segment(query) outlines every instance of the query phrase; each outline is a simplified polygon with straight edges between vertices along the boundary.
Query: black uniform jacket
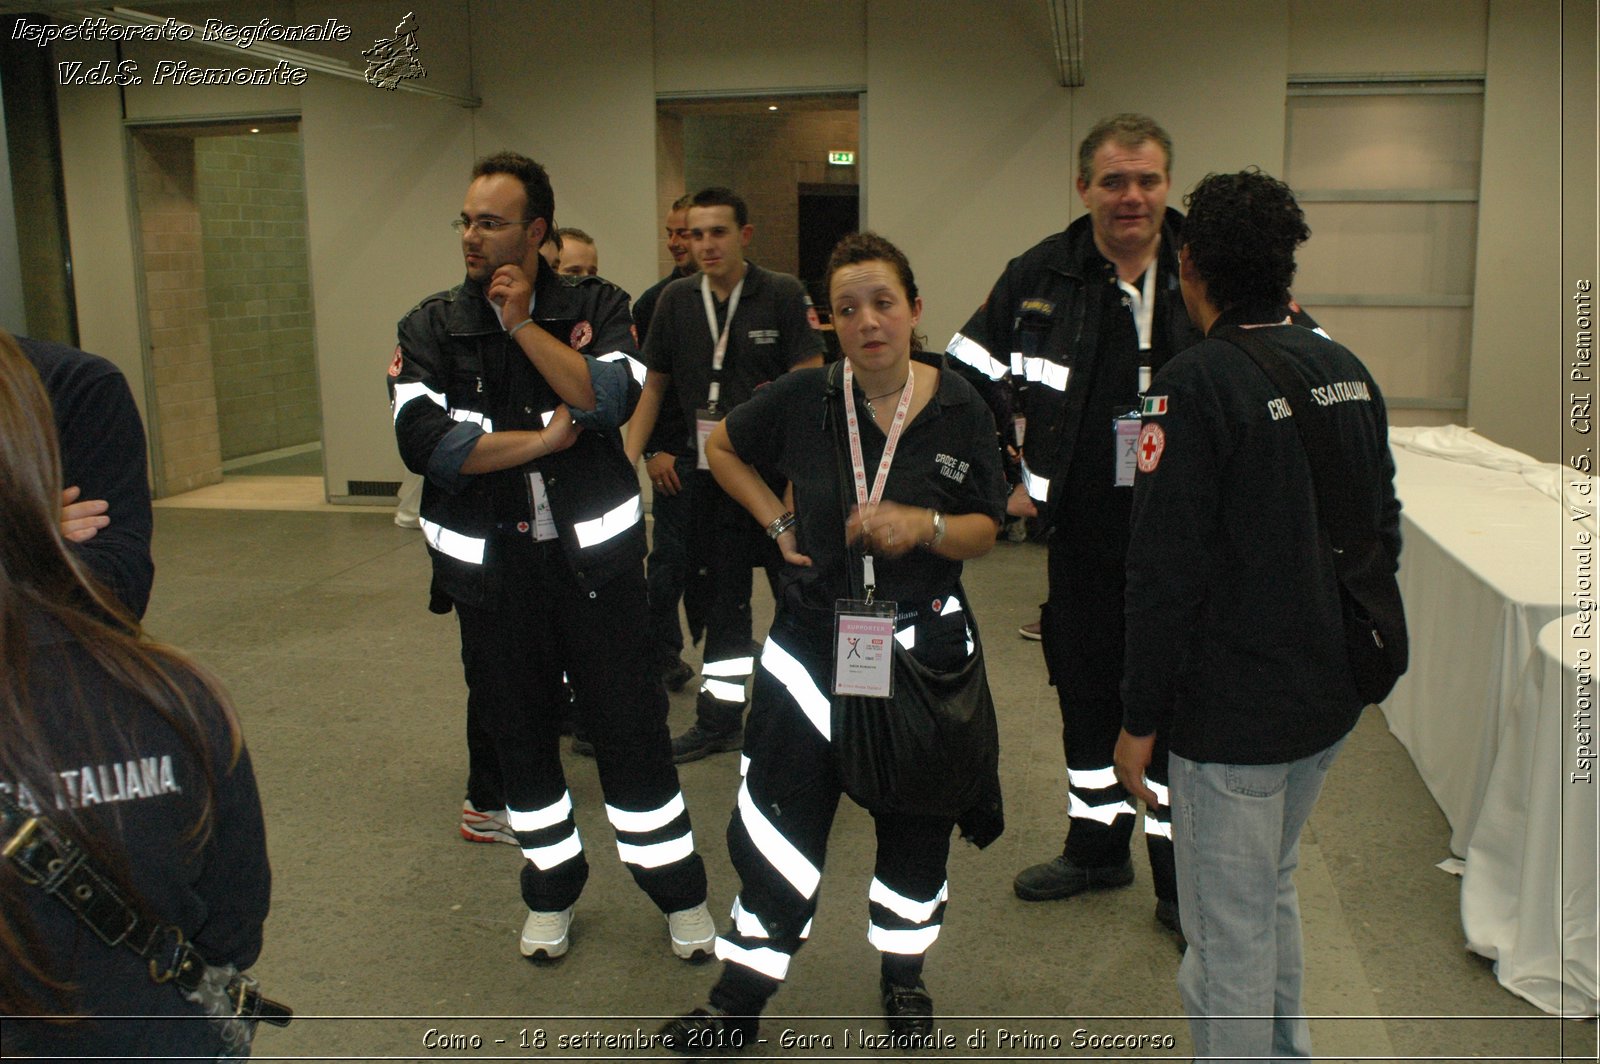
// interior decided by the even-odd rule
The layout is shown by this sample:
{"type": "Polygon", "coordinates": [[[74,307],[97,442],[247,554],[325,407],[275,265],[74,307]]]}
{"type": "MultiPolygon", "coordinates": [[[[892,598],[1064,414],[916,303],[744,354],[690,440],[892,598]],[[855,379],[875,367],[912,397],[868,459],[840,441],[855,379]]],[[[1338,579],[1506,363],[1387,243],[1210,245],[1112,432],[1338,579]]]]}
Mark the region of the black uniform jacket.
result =
{"type": "MultiPolygon", "coordinates": [[[[1047,526],[1054,525],[1062,505],[1061,492],[1047,492],[1043,484],[1063,485],[1086,410],[1089,383],[1096,373],[1101,325],[1101,286],[1108,282],[1107,263],[1094,244],[1091,218],[1087,214],[1010,262],[983,304],[952,339],[946,352],[989,405],[1003,438],[1010,441],[1013,414],[1026,416],[1024,447],[1026,477],[1047,526]]],[[[1196,343],[1201,337],[1186,316],[1178,287],[1177,254],[1181,239],[1182,214],[1168,208],[1163,226],[1157,262],[1159,284],[1155,328],[1166,333],[1152,341],[1153,354],[1163,359],[1196,343]]]]}
{"type": "Polygon", "coordinates": [[[630,415],[640,396],[644,371],[637,359],[626,295],[618,287],[595,277],[568,286],[542,262],[535,282],[534,323],[587,357],[598,402],[594,412],[572,411],[584,429],[571,447],[518,468],[477,475],[462,474],[459,469],[480,435],[491,431],[540,429],[562,401],[503,328],[481,286],[471,280],[425,299],[399,323],[399,342],[388,374],[399,450],[407,468],[426,477],[420,514],[434,567],[434,592],[476,607],[491,604],[495,569],[507,537],[527,533],[534,519],[529,472],[541,476],[564,552],[580,584],[592,590],[642,562],[645,550],[643,512],[637,478],[624,453],[617,427],[630,415]]]}
{"type": "Polygon", "coordinates": [[[1361,362],[1343,346],[1289,321],[1290,308],[1278,306],[1253,315],[1225,313],[1210,333],[1232,324],[1269,323],[1254,333],[1284,355],[1311,386],[1312,410],[1294,409],[1250,357],[1230,343],[1212,337],[1174,358],[1152,383],[1142,429],[1127,566],[1124,725],[1131,734],[1165,733],[1172,751],[1190,760],[1245,764],[1285,763],[1318,753],[1347,733],[1364,707],[1350,673],[1331,549],[1320,531],[1310,468],[1295,418],[1333,418],[1353,495],[1396,560],[1401,540],[1385,409],[1377,385],[1361,362]]]}

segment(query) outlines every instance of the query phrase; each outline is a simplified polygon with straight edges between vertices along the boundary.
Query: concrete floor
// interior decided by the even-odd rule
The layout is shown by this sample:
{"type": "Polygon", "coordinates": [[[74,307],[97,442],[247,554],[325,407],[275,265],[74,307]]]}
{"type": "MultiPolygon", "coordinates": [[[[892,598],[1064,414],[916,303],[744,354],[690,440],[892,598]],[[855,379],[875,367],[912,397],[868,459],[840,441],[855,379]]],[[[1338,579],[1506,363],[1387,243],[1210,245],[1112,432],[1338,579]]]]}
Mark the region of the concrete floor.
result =
{"type": "MultiPolygon", "coordinates": [[[[465,768],[462,685],[456,621],[426,612],[428,564],[419,534],[396,528],[385,511],[291,512],[160,508],[156,512],[157,583],[147,621],[151,634],[189,650],[219,673],[235,697],[260,779],[275,881],[265,952],[256,969],[266,991],[299,1010],[290,1029],[262,1028],[257,1057],[433,1059],[639,1059],[664,1056],[659,1049],[611,1049],[561,1038],[625,1036],[703,1001],[716,968],[686,966],[669,953],[664,922],[616,861],[592,761],[567,755],[569,779],[593,871],[574,924],[571,953],[555,965],[531,966],[515,948],[523,914],[513,847],[466,844],[456,832],[465,768]]],[[[1008,832],[986,851],[955,843],[947,924],[925,972],[954,1055],[982,1059],[1186,1059],[1190,1045],[1173,979],[1179,955],[1158,924],[1142,852],[1132,888],[1057,903],[1027,904],[1012,896],[1012,875],[1058,850],[1065,791],[1057,709],[1036,645],[1014,635],[1042,597],[1044,549],[1005,543],[967,569],[967,591],[984,625],[1001,730],[1008,832]],[[1089,1040],[1140,1034],[1172,1037],[1137,1050],[1089,1040]]],[[[1303,841],[1300,885],[1307,949],[1306,1002],[1321,1059],[1595,1059],[1595,1027],[1547,1016],[1497,986],[1489,963],[1465,951],[1457,911],[1459,881],[1434,866],[1448,855],[1446,823],[1378,712],[1370,710],[1335,767],[1303,841]]],[[[876,955],[864,938],[872,836],[868,819],[846,801],[837,823],[814,933],[765,1019],[755,1056],[857,1059],[856,1031],[879,1034],[876,955]],[[785,1030],[815,1039],[811,1049],[782,1045],[785,1030]]],[[[722,839],[739,780],[736,755],[719,755],[680,770],[710,879],[712,911],[724,922],[737,888],[722,839]]],[[[674,732],[693,718],[691,690],[672,698],[674,732]]]]}

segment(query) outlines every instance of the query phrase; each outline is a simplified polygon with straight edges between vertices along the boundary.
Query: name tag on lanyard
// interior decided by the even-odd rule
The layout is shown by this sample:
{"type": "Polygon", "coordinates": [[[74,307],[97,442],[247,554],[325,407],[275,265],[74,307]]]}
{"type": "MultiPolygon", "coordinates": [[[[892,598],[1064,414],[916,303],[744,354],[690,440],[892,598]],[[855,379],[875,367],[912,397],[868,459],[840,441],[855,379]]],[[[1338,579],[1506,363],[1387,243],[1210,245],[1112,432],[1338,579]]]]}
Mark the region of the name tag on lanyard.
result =
{"type": "Polygon", "coordinates": [[[696,411],[697,469],[708,470],[707,441],[717,422],[725,418],[725,412],[720,409],[720,378],[744,281],[740,279],[730,294],[725,321],[719,329],[709,278],[702,275],[701,292],[709,330],[714,342],[711,379],[708,390],[707,406],[696,411]]]}
{"type": "Polygon", "coordinates": [[[894,602],[840,599],[836,602],[833,694],[889,699],[893,694],[893,650],[897,608],[894,602]]]}

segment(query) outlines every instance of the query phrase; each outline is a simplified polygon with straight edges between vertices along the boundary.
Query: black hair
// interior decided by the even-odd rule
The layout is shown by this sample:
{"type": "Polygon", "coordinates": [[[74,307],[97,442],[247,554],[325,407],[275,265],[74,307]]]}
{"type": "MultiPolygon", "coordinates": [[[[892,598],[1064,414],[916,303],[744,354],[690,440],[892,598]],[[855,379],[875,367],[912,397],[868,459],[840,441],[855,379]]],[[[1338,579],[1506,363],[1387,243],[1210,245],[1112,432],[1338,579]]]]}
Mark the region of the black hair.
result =
{"type": "MultiPolygon", "coordinates": [[[[880,261],[889,263],[894,269],[903,287],[908,304],[918,299],[918,291],[913,272],[906,256],[896,245],[875,232],[862,231],[849,234],[840,240],[831,253],[824,273],[831,289],[832,278],[839,269],[859,263],[880,261]]],[[[925,337],[913,331],[912,351],[923,351],[925,337]]]]}
{"type": "Polygon", "coordinates": [[[1207,175],[1185,198],[1187,215],[1181,236],[1191,262],[1205,284],[1207,298],[1216,308],[1277,306],[1289,302],[1289,289],[1296,271],[1295,250],[1311,233],[1289,186],[1253,167],[1237,173],[1207,175]]]}
{"type": "Polygon", "coordinates": [[[733,209],[737,226],[741,228],[748,224],[748,209],[744,200],[731,189],[719,186],[713,186],[702,189],[693,195],[691,206],[702,207],[726,206],[733,209]]]}
{"type": "Polygon", "coordinates": [[[498,174],[507,174],[521,180],[525,193],[524,223],[542,218],[546,223],[547,234],[554,232],[554,195],[547,171],[536,161],[515,152],[503,151],[481,158],[472,169],[472,179],[498,174]]]}

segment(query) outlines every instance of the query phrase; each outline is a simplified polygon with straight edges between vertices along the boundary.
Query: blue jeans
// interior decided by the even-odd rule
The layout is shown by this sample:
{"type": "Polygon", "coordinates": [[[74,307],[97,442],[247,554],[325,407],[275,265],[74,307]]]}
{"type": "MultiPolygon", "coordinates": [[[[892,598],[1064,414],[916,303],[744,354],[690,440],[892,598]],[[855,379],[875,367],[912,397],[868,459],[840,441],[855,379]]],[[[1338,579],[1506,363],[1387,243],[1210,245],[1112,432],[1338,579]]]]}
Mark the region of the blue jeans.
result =
{"type": "Polygon", "coordinates": [[[1178,985],[1188,1016],[1197,1060],[1220,1061],[1309,1057],[1312,1048],[1301,999],[1303,957],[1298,899],[1293,880],[1301,831],[1315,804],[1328,769],[1343,744],[1342,739],[1321,752],[1291,763],[1254,765],[1190,761],[1176,754],[1169,755],[1172,820],[1181,920],[1188,947],[1179,970],[1178,985]]]}

